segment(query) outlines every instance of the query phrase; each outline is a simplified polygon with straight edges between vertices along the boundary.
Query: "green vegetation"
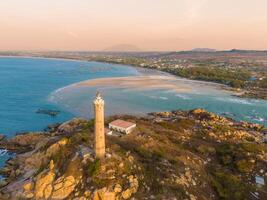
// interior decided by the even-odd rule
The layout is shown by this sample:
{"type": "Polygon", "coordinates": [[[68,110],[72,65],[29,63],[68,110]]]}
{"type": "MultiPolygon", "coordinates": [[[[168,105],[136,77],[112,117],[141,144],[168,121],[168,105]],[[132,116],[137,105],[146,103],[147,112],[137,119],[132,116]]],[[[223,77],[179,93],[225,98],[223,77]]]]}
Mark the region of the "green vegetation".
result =
{"type": "Polygon", "coordinates": [[[246,190],[247,186],[243,184],[241,179],[239,177],[228,172],[225,172],[221,170],[219,171],[212,172],[211,181],[213,186],[217,192],[220,198],[220,199],[229,200],[243,200],[247,198],[245,198],[246,190]]]}
{"type": "Polygon", "coordinates": [[[266,145],[254,143],[241,143],[240,146],[243,152],[248,152],[256,154],[258,154],[267,150],[266,145]]]}
{"type": "Polygon", "coordinates": [[[237,169],[241,172],[244,173],[248,173],[252,171],[254,169],[255,165],[254,163],[248,160],[244,159],[242,160],[240,160],[236,162],[237,169]]]}
{"type": "Polygon", "coordinates": [[[90,162],[88,166],[88,171],[87,171],[89,176],[91,177],[97,174],[100,169],[101,165],[101,164],[100,160],[95,160],[94,162],[90,162]]]}
{"type": "Polygon", "coordinates": [[[216,153],[216,149],[214,147],[206,145],[201,145],[197,147],[197,151],[198,151],[203,154],[212,154],[216,153]]]}
{"type": "Polygon", "coordinates": [[[239,69],[235,70],[231,70],[220,67],[206,67],[202,66],[204,67],[194,67],[178,69],[166,69],[166,71],[179,76],[191,79],[201,80],[206,81],[210,81],[224,84],[237,88],[244,88],[246,84],[246,83],[250,78],[251,76],[249,72],[243,69],[243,70],[239,69]]]}

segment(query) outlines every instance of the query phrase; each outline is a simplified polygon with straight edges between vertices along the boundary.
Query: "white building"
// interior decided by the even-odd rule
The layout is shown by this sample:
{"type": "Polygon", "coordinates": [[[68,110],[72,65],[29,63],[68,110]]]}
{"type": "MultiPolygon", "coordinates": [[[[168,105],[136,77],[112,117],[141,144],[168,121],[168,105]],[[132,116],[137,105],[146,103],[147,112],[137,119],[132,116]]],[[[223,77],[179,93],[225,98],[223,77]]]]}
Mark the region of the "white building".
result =
{"type": "Polygon", "coordinates": [[[109,129],[119,132],[123,133],[128,134],[136,127],[136,124],[131,122],[129,122],[122,120],[118,119],[118,120],[113,121],[110,123],[109,124],[109,129]]]}

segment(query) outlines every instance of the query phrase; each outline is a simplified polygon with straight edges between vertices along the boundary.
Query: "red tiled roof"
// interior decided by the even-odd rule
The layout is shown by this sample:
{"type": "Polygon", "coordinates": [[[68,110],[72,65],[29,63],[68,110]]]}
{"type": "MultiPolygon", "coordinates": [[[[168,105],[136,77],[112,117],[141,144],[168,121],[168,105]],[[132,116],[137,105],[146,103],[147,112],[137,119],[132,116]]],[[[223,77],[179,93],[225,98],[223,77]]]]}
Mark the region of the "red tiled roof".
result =
{"type": "Polygon", "coordinates": [[[118,119],[118,120],[113,121],[109,124],[111,125],[120,127],[125,128],[125,129],[130,127],[136,124],[133,124],[135,123],[125,121],[123,120],[118,119]]]}

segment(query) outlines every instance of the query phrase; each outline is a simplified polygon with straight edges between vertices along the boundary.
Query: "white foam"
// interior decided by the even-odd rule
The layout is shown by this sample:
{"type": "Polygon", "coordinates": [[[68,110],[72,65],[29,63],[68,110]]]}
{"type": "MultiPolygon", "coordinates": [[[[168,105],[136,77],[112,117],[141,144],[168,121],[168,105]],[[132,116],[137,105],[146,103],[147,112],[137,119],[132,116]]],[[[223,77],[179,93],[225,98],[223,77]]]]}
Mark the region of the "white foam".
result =
{"type": "Polygon", "coordinates": [[[191,98],[185,95],[181,94],[176,94],[175,96],[180,98],[184,100],[188,100],[191,99],[191,98]]]}
{"type": "Polygon", "coordinates": [[[8,150],[4,149],[0,149],[0,156],[3,156],[7,154],[8,152],[8,150]]]}
{"type": "Polygon", "coordinates": [[[169,100],[168,99],[167,97],[161,97],[160,95],[159,99],[165,100],[169,100]]]}
{"type": "Polygon", "coordinates": [[[244,99],[230,98],[217,97],[216,100],[227,102],[230,102],[240,104],[252,105],[253,103],[250,101],[244,99]]]}
{"type": "Polygon", "coordinates": [[[60,94],[64,91],[66,90],[74,87],[78,84],[80,83],[73,83],[75,84],[68,85],[64,87],[62,87],[54,91],[49,95],[48,100],[51,102],[58,103],[57,99],[58,101],[58,99],[60,100],[64,99],[63,98],[60,94]]]}
{"type": "Polygon", "coordinates": [[[168,100],[168,98],[166,97],[161,96],[157,97],[158,96],[151,96],[153,95],[149,96],[149,98],[155,99],[168,100]]]}

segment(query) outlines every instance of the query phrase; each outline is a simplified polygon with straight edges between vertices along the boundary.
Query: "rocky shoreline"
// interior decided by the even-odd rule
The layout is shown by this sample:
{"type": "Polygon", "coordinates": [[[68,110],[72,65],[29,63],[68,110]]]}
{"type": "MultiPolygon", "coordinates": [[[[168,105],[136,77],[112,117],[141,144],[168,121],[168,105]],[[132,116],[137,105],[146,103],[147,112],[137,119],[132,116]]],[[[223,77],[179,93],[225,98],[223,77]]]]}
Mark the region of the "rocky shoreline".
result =
{"type": "Polygon", "coordinates": [[[0,174],[5,177],[0,184],[0,199],[70,199],[81,200],[92,199],[96,200],[145,199],[187,199],[191,200],[218,199],[249,199],[253,193],[260,199],[266,199],[267,161],[266,128],[259,125],[245,122],[237,122],[229,118],[219,116],[201,109],[189,111],[179,111],[151,113],[146,117],[120,116],[109,117],[106,123],[118,117],[137,123],[137,129],[131,134],[120,137],[112,136],[107,136],[107,152],[105,161],[94,160],[93,150],[93,122],[82,119],[74,119],[64,123],[50,126],[43,132],[27,133],[8,139],[3,138],[0,142],[0,147],[17,154],[7,161],[5,167],[0,170],[0,174]],[[255,177],[261,177],[265,181],[264,185],[258,185],[255,181],[255,177]]]}

